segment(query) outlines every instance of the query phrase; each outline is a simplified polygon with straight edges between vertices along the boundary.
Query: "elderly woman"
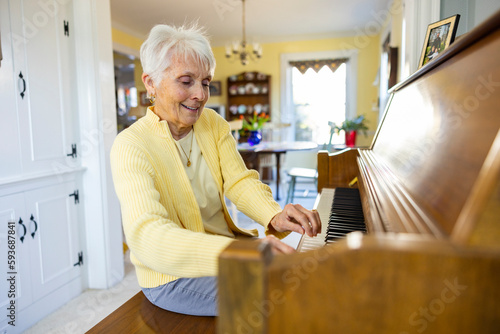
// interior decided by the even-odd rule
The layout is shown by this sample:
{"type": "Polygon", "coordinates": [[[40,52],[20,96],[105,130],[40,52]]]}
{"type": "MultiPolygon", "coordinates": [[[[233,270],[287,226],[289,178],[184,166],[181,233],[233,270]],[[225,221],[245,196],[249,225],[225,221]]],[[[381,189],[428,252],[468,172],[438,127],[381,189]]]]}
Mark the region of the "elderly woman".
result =
{"type": "Polygon", "coordinates": [[[120,201],[124,231],[140,286],[148,299],[155,305],[174,312],[196,315],[217,315],[217,284],[218,255],[238,236],[257,237],[257,231],[238,228],[231,219],[224,200],[226,196],[245,214],[265,227],[266,237],[255,241],[269,243],[275,253],[291,253],[294,249],[279,240],[291,231],[316,235],[322,227],[317,212],[306,210],[302,206],[289,204],[283,210],[274,200],[269,187],[259,181],[258,172],[247,169],[238,151],[228,123],[212,109],[203,109],[209,97],[209,85],[214,74],[215,60],[207,39],[197,27],[179,28],[159,24],[153,28],[141,48],[141,60],[144,72],[142,78],[154,106],[148,108],[146,115],[116,137],[111,154],[111,163],[115,188],[120,201]]]}

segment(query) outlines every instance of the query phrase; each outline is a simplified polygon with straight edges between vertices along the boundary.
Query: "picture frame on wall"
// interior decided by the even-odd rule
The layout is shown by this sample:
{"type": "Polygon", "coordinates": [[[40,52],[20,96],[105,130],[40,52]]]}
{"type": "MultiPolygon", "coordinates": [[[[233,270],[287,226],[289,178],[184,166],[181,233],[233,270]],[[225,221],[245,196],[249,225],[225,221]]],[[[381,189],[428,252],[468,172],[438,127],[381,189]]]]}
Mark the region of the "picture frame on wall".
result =
{"type": "Polygon", "coordinates": [[[209,89],[211,97],[212,96],[220,96],[222,92],[221,91],[221,81],[212,81],[210,84],[209,89]]]}
{"type": "Polygon", "coordinates": [[[419,63],[419,68],[420,68],[436,57],[448,47],[454,40],[460,17],[458,14],[428,25],[427,31],[419,63]]]}

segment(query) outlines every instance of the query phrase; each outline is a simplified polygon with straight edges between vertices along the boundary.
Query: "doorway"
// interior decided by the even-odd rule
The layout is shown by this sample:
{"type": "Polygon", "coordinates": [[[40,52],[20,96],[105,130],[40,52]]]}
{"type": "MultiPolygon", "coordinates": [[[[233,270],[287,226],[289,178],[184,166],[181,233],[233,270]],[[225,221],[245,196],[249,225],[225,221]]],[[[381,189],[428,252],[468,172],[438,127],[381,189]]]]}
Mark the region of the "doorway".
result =
{"type": "Polygon", "coordinates": [[[116,109],[118,133],[129,126],[138,119],[136,114],[130,111],[138,107],[138,96],[135,79],[135,72],[136,66],[135,61],[135,57],[114,51],[113,53],[114,59],[115,85],[116,105],[116,109]]]}

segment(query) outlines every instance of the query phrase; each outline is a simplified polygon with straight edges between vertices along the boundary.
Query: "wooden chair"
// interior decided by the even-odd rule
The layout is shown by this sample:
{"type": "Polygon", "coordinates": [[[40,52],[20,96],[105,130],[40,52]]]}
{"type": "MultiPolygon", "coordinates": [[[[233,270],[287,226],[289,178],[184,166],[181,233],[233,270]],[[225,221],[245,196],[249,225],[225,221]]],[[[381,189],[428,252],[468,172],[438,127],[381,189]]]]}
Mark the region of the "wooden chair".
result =
{"type": "Polygon", "coordinates": [[[234,120],[228,122],[230,126],[231,133],[232,133],[236,140],[238,140],[239,135],[238,130],[241,130],[243,125],[243,120],[234,120]]]}
{"type": "MultiPolygon", "coordinates": [[[[290,123],[283,123],[269,122],[264,124],[262,131],[262,140],[269,142],[281,142],[286,141],[286,132],[291,125],[290,123]]],[[[277,163],[275,154],[262,154],[259,158],[259,172],[263,180],[268,183],[274,179],[274,175],[273,170],[276,167],[277,163]]]]}

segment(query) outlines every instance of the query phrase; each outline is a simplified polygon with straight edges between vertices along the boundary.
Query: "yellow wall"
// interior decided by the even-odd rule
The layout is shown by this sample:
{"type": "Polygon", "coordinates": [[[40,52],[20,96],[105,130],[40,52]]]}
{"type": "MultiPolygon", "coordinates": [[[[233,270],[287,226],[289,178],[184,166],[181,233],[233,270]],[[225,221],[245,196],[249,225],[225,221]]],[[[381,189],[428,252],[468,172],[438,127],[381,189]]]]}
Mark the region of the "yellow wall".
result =
{"type": "MultiPolygon", "coordinates": [[[[365,115],[371,133],[375,131],[378,124],[378,111],[372,111],[373,105],[377,105],[378,95],[378,87],[373,86],[379,66],[380,60],[379,36],[363,36],[363,40],[358,37],[333,38],[327,39],[263,44],[263,57],[258,63],[254,63],[244,66],[237,62],[231,63],[225,58],[225,47],[214,47],[213,49],[217,62],[214,80],[221,80],[223,96],[217,97],[211,97],[210,103],[227,105],[227,77],[245,71],[258,71],[272,76],[271,90],[272,121],[279,122],[281,89],[281,68],[280,59],[282,53],[316,52],[320,51],[341,50],[348,48],[354,48],[354,45],[362,45],[358,48],[357,110],[357,115],[365,115]]],[[[366,136],[359,134],[357,141],[357,145],[368,146],[371,142],[373,135],[366,136]]]]}
{"type": "Polygon", "coordinates": [[[117,29],[113,28],[112,29],[112,39],[114,43],[117,43],[130,48],[137,50],[139,50],[141,45],[144,41],[140,39],[123,32],[117,29]]]}
{"type": "MultiPolygon", "coordinates": [[[[378,94],[377,88],[372,84],[376,77],[380,61],[380,37],[376,36],[359,36],[314,40],[263,44],[263,57],[258,63],[254,63],[244,66],[236,62],[231,64],[225,59],[225,47],[214,47],[213,50],[217,63],[214,80],[221,81],[222,96],[211,97],[209,104],[227,104],[227,77],[245,71],[258,71],[272,76],[271,91],[272,114],[278,115],[280,111],[280,57],[282,53],[312,52],[334,50],[344,50],[358,45],[358,62],[357,95],[357,114],[366,116],[370,130],[375,131],[378,120],[378,112],[372,110],[372,105],[377,102],[378,94]]],[[[113,41],[120,44],[139,50],[142,41],[113,28],[113,41]]],[[[371,139],[359,136],[358,145],[368,145],[371,139]]],[[[142,91],[138,86],[138,92],[142,91]]]]}

